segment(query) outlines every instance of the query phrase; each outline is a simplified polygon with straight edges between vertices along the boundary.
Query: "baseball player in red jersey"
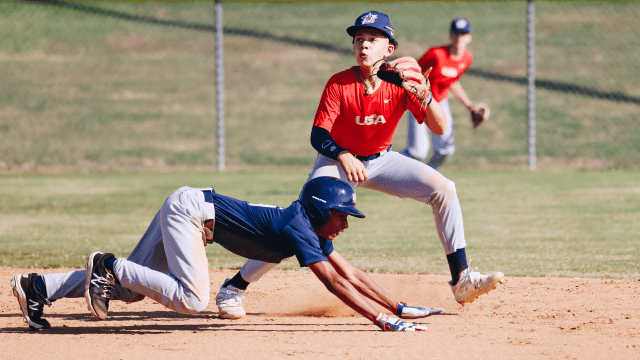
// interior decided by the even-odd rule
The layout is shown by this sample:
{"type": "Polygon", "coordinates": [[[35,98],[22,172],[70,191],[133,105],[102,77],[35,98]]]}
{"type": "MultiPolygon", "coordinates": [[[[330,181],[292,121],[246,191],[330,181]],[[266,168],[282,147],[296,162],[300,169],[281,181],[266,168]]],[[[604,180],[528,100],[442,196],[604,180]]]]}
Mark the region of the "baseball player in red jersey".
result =
{"type": "MultiPolygon", "coordinates": [[[[445,113],[447,120],[447,129],[442,135],[433,131],[432,140],[434,154],[427,164],[436,169],[451,155],[455,152],[455,147],[451,113],[448,100],[449,90],[470,112],[473,105],[462,88],[459,79],[470,66],[473,60],[473,56],[466,48],[472,39],[470,22],[463,18],[457,18],[452,21],[450,29],[450,43],[446,45],[430,48],[418,61],[423,72],[430,68],[433,68],[428,77],[430,82],[434,100],[439,103],[445,113]]],[[[410,112],[408,118],[407,148],[400,153],[415,159],[425,159],[429,151],[429,141],[426,126],[418,123],[410,112]]]]}
{"type": "MultiPolygon", "coordinates": [[[[395,39],[393,27],[387,15],[373,10],[361,15],[346,32],[353,38],[353,52],[358,65],[333,75],[329,80],[323,92],[313,124],[311,135],[311,144],[319,153],[312,171],[307,181],[323,176],[335,177],[346,181],[353,187],[361,187],[403,198],[410,198],[431,206],[435,219],[438,235],[445,251],[452,275],[451,288],[457,302],[464,304],[493,289],[505,278],[501,272],[483,275],[468,266],[465,250],[466,244],[461,210],[454,183],[426,164],[391,150],[392,136],[404,112],[408,109],[419,123],[424,123],[433,133],[442,134],[447,130],[445,114],[437,102],[428,100],[423,104],[402,88],[383,81],[376,76],[381,60],[391,56],[398,45],[395,39]]],[[[232,279],[226,279],[216,299],[221,316],[225,318],[242,318],[246,313],[241,303],[247,286],[278,264],[249,260],[232,279]]]]}

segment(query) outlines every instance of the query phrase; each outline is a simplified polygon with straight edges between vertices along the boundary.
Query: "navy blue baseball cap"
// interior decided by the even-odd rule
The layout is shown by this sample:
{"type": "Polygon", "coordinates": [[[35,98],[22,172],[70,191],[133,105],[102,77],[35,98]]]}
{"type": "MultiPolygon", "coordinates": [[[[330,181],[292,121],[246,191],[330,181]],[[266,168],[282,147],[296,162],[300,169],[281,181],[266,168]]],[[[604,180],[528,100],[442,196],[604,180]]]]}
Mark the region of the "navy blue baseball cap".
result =
{"type": "Polygon", "coordinates": [[[468,20],[464,18],[454,18],[451,24],[450,32],[456,32],[471,33],[471,26],[468,20]]]}
{"type": "Polygon", "coordinates": [[[394,39],[394,30],[389,18],[386,14],[380,12],[374,11],[370,11],[363,14],[356,19],[354,26],[347,28],[347,32],[350,36],[354,37],[358,30],[365,28],[377,29],[381,31],[387,35],[390,39],[394,39]]]}

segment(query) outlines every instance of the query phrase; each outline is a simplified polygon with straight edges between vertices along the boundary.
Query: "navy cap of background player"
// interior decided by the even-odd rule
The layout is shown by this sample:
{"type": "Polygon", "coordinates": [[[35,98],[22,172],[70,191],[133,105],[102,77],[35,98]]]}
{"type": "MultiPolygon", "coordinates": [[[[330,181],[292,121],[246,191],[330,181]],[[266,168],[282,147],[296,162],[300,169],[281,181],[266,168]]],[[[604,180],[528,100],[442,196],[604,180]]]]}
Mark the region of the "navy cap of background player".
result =
{"type": "Polygon", "coordinates": [[[380,12],[374,11],[370,11],[363,14],[356,19],[354,26],[349,27],[346,31],[350,36],[354,37],[358,30],[365,28],[370,28],[379,30],[386,34],[390,39],[394,40],[394,30],[389,18],[386,14],[380,12]]]}
{"type": "Polygon", "coordinates": [[[471,26],[468,20],[464,18],[454,18],[451,24],[450,31],[451,33],[456,32],[471,33],[471,26]]]}

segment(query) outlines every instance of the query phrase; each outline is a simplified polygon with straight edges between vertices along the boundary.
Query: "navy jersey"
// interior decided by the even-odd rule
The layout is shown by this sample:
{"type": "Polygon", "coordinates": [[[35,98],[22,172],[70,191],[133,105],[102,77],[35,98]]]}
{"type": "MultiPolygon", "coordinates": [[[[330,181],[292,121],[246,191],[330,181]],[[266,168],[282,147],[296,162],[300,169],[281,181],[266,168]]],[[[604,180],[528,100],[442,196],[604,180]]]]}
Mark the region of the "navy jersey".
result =
{"type": "Polygon", "coordinates": [[[295,256],[301,266],[321,261],[328,261],[326,257],[334,251],[332,242],[316,235],[313,229],[304,209],[299,201],[295,201],[287,208],[258,204],[252,204],[216,193],[212,194],[215,211],[214,241],[238,255],[253,259],[271,262],[279,262],[287,257],[295,256]]]}

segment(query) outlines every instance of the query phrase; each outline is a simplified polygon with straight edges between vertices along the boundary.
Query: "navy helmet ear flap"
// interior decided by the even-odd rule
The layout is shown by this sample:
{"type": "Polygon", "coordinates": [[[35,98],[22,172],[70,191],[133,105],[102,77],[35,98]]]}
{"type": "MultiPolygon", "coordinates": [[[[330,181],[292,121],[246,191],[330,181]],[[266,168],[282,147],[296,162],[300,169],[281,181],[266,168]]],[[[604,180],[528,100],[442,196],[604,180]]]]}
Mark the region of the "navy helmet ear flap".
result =
{"type": "Polygon", "coordinates": [[[324,207],[324,204],[318,204],[318,201],[310,201],[303,205],[306,211],[310,221],[313,225],[317,226],[321,226],[325,224],[330,220],[331,214],[329,210],[324,207]]]}

